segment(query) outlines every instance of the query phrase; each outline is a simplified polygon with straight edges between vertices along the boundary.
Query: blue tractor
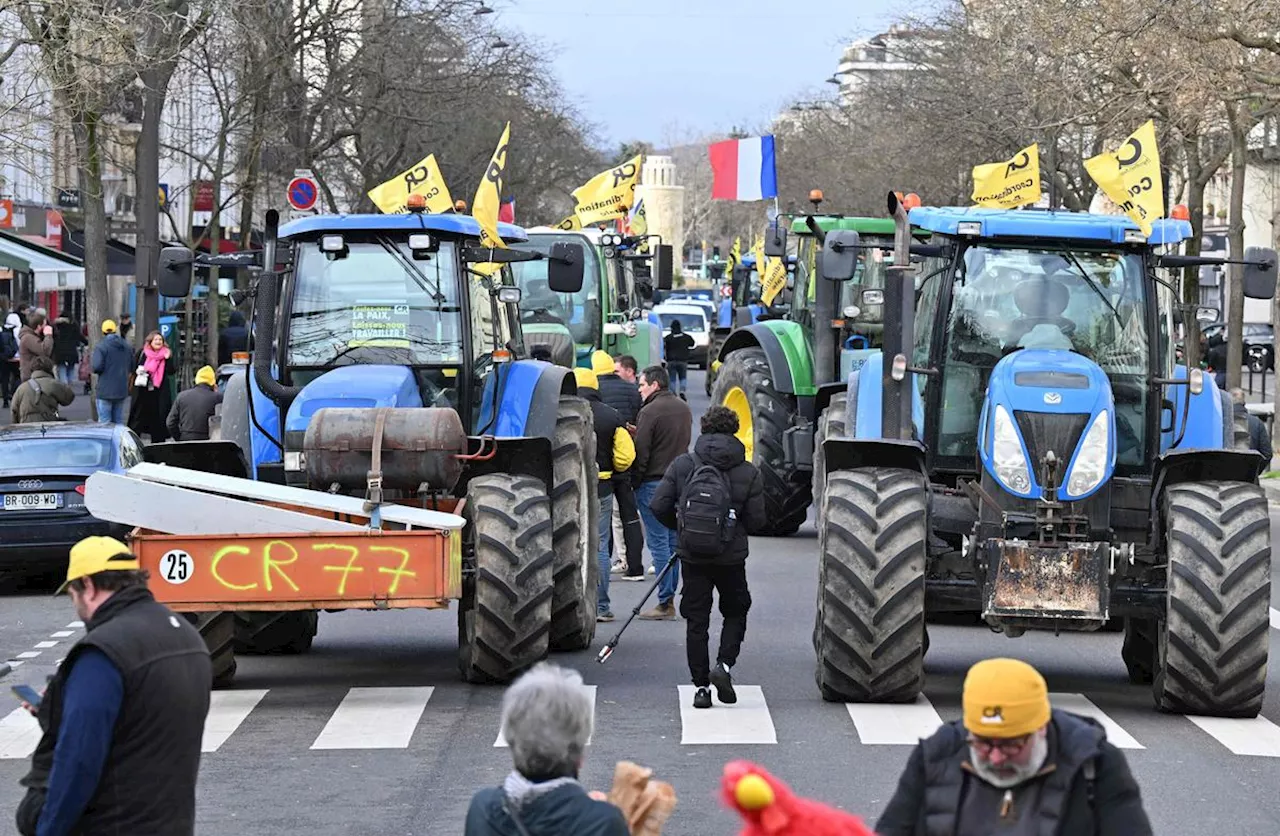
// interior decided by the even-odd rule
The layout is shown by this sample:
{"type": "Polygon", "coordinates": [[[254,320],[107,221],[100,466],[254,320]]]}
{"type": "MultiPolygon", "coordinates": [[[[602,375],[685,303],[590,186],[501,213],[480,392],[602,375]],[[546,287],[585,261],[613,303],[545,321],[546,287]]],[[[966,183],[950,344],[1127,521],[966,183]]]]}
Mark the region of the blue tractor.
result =
{"type": "MultiPolygon", "coordinates": [[[[519,249],[527,234],[515,225],[498,224],[506,249],[480,248],[480,226],[472,216],[428,214],[410,209],[406,214],[313,216],[276,228],[278,214],[269,211],[262,269],[249,290],[232,301],[252,305],[252,366],[226,381],[219,440],[148,447],[148,460],[265,482],[361,497],[369,508],[392,502],[460,513],[465,519],[458,618],[460,672],[470,682],[505,682],[552,651],[587,648],[595,634],[598,525],[596,444],[591,412],[568,368],[528,359],[520,328],[519,295],[508,264],[545,259],[552,290],[574,294],[583,283],[583,252],[574,244],[558,244],[543,252],[519,249]]],[[[201,619],[222,685],[234,675],[234,653],[305,652],[317,630],[317,611],[217,612],[201,619]],[[234,642],[209,639],[224,632],[226,619],[235,620],[234,642]]],[[[195,261],[189,250],[169,247],[160,254],[160,293],[169,297],[186,295],[195,261]]]]}
{"type": "MultiPolygon", "coordinates": [[[[824,486],[818,504],[820,578],[814,634],[817,685],[825,699],[849,702],[910,702],[922,691],[928,636],[925,616],[945,611],[977,614],[993,630],[1015,638],[1027,630],[1086,631],[1123,627],[1123,660],[1133,683],[1150,685],[1159,710],[1231,717],[1256,717],[1262,705],[1267,664],[1271,547],[1268,507],[1257,478],[1266,464],[1248,445],[1247,428],[1234,418],[1231,400],[1202,371],[1177,363],[1174,347],[1182,315],[1213,316],[1209,309],[1184,309],[1169,269],[1224,262],[1175,253],[1192,232],[1186,220],[1157,219],[1149,237],[1124,217],[1060,211],[917,207],[908,212],[889,195],[890,214],[897,220],[896,254],[883,289],[884,342],[824,410],[817,432],[824,486]],[[910,247],[910,226],[932,233],[929,247],[910,247]]],[[[825,235],[820,271],[827,280],[851,281],[860,251],[856,232],[837,230],[825,235]]],[[[1276,283],[1275,251],[1250,248],[1241,271],[1245,295],[1270,299],[1276,283]]]]}

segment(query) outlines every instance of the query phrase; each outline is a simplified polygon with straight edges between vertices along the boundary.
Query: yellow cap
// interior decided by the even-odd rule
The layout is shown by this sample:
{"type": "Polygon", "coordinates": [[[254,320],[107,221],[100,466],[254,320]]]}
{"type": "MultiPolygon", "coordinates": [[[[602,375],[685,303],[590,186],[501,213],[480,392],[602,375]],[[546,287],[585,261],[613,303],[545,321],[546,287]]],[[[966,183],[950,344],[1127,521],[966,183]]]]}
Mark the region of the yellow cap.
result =
{"type": "Polygon", "coordinates": [[[591,354],[592,370],[596,375],[614,374],[615,369],[615,364],[613,358],[606,352],[602,350],[596,350],[591,354]]]}
{"type": "Polygon", "coordinates": [[[991,738],[1014,738],[1027,735],[1045,726],[1050,720],[1051,711],[1046,682],[1040,673],[1030,665],[1019,660],[1006,658],[995,658],[981,661],[970,668],[964,683],[963,694],[964,725],[974,735],[991,738]]]}
{"type": "Polygon", "coordinates": [[[101,329],[103,334],[113,333],[117,331],[117,324],[112,319],[107,319],[102,322],[101,329]]]}
{"type": "Polygon", "coordinates": [[[141,565],[125,544],[111,537],[91,536],[81,540],[71,548],[66,580],[54,594],[62,594],[71,581],[104,571],[117,571],[138,570],[141,565]]]}
{"type": "Polygon", "coordinates": [[[198,370],[195,376],[195,384],[205,384],[211,386],[215,386],[216,382],[216,377],[214,369],[211,366],[205,365],[198,370]]]}
{"type": "Polygon", "coordinates": [[[580,389],[585,388],[598,390],[599,386],[596,373],[589,369],[579,367],[574,368],[574,374],[577,384],[580,389]]]}
{"type": "Polygon", "coordinates": [[[775,795],[769,784],[759,775],[752,773],[744,776],[738,781],[734,791],[734,797],[743,810],[756,811],[761,810],[773,804],[775,800],[775,795]]]}

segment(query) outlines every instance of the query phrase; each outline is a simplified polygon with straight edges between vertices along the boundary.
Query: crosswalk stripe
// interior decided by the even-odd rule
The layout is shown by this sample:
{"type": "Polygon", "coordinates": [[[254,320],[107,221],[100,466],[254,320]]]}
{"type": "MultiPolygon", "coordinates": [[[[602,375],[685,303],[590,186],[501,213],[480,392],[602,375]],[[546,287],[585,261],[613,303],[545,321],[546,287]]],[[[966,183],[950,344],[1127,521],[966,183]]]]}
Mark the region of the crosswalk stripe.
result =
{"type": "Polygon", "coordinates": [[[914,745],[922,738],[930,737],[942,724],[940,716],[926,697],[920,694],[912,704],[847,703],[846,707],[858,733],[861,743],[865,745],[914,745]]]}
{"type": "Polygon", "coordinates": [[[1121,749],[1146,749],[1142,745],[1101,709],[1083,694],[1065,693],[1051,693],[1049,696],[1051,705],[1055,708],[1097,720],[1105,729],[1107,741],[1121,749]]]}
{"type": "Polygon", "coordinates": [[[207,753],[217,751],[245,720],[267,693],[267,690],[236,690],[234,691],[213,691],[210,696],[210,704],[206,719],[201,751],[207,753]]]}
{"type": "Polygon", "coordinates": [[[314,750],[353,749],[385,749],[406,748],[435,687],[365,687],[351,689],[310,748],[314,750]]]}
{"type": "Polygon", "coordinates": [[[0,760],[13,759],[26,759],[34,751],[42,735],[40,727],[36,719],[25,708],[16,708],[0,721],[0,760]]]}
{"type": "MultiPolygon", "coordinates": [[[[505,748],[509,746],[505,738],[505,730],[501,725],[501,718],[499,721],[500,726],[498,734],[494,744],[494,748],[505,748]]],[[[590,694],[592,710],[593,726],[594,728],[594,721],[597,690],[597,686],[593,685],[585,685],[584,687],[590,694]]],[[[590,745],[593,735],[587,739],[587,744],[590,745]]]]}
{"type": "Polygon", "coordinates": [[[1270,608],[1269,612],[1270,624],[1271,628],[1274,629],[1280,630],[1280,611],[1275,608],[1270,608]]]}
{"type": "Polygon", "coordinates": [[[1240,719],[1210,717],[1187,715],[1189,719],[1233,753],[1237,755],[1268,757],[1280,757],[1280,728],[1263,717],[1240,719]]]}
{"type": "Polygon", "coordinates": [[[777,744],[776,732],[761,687],[734,684],[738,702],[732,705],[723,705],[715,700],[711,709],[697,709],[691,706],[696,688],[692,685],[679,685],[678,690],[682,728],[682,744],[690,745],[705,744],[777,744]]]}

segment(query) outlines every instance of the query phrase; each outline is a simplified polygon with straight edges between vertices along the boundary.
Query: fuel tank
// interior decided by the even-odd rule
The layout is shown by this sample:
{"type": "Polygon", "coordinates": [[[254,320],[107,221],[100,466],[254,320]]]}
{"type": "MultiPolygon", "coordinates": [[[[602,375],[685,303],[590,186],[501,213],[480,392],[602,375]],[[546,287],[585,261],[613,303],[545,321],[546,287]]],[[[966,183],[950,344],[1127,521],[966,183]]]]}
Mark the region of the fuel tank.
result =
{"type": "Polygon", "coordinates": [[[466,453],[467,437],[458,412],[443,408],[323,408],[314,413],[307,426],[303,446],[309,485],[316,489],[327,489],[336,482],[344,488],[363,488],[372,468],[375,443],[380,438],[382,485],[385,490],[416,491],[423,483],[435,490],[452,490],[461,476],[463,464],[458,455],[466,453]]]}

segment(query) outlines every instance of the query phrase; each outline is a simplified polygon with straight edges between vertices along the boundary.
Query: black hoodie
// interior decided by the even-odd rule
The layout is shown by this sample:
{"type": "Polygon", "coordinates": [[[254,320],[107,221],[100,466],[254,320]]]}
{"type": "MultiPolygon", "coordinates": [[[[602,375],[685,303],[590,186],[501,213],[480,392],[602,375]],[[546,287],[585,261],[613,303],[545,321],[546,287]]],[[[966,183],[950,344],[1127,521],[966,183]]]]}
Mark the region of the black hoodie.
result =
{"type": "MultiPolygon", "coordinates": [[[[715,563],[730,564],[744,562],[748,555],[748,534],[758,532],[768,522],[764,503],[762,478],[756,467],[745,460],[745,448],[735,436],[719,433],[700,435],[694,446],[694,452],[703,463],[713,465],[726,473],[730,486],[732,507],[737,511],[739,523],[729,548],[713,559],[715,563]]],[[[680,497],[695,469],[693,455],[686,453],[676,458],[666,471],[649,506],[659,521],[672,530],[677,528],[676,510],[680,497]]],[[[708,558],[681,553],[679,557],[687,562],[706,562],[708,558]]]]}

